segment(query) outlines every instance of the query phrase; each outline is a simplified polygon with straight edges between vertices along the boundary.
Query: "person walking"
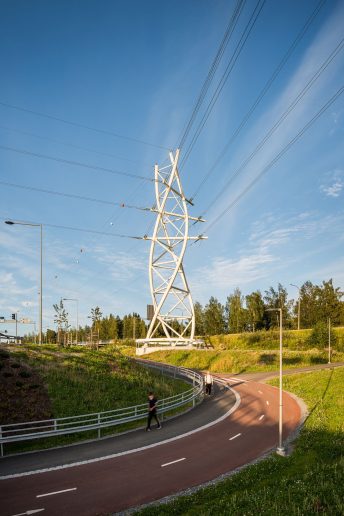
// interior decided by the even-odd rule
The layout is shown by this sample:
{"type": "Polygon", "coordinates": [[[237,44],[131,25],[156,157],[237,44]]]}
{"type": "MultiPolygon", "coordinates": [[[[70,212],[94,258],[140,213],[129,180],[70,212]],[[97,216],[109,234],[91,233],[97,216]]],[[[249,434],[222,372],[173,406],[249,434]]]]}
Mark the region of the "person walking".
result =
{"type": "Polygon", "coordinates": [[[146,431],[151,431],[150,425],[151,425],[152,418],[154,417],[157,423],[157,428],[160,429],[161,425],[159,420],[157,416],[157,408],[156,408],[158,400],[155,397],[153,392],[149,392],[148,395],[148,415],[146,431]]]}
{"type": "Polygon", "coordinates": [[[212,386],[213,384],[213,378],[211,374],[210,374],[208,370],[205,376],[205,384],[206,390],[205,388],[206,395],[211,395],[212,386]]]}

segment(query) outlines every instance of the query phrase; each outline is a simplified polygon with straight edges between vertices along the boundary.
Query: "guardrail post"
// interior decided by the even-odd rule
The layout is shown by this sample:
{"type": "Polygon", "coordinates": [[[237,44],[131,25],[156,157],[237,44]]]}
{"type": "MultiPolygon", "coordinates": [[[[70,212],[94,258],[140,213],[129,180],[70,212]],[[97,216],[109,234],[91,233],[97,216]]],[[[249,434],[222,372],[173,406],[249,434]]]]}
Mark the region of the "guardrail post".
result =
{"type": "Polygon", "coordinates": [[[54,431],[58,430],[57,429],[57,421],[58,420],[54,419],[54,431]]]}
{"type": "MultiPolygon", "coordinates": [[[[98,425],[100,425],[101,420],[101,416],[99,412],[98,414],[98,425]]],[[[101,436],[101,429],[99,426],[98,431],[98,438],[102,437],[101,436]]]]}

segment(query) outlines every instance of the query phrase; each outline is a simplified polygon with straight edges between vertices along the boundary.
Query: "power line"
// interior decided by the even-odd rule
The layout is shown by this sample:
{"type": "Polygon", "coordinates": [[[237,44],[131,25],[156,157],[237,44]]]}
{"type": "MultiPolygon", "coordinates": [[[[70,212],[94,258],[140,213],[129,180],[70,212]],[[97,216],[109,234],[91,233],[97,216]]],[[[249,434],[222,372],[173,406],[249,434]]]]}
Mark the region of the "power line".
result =
{"type": "Polygon", "coordinates": [[[44,223],[39,223],[30,221],[26,221],[24,222],[37,225],[41,225],[44,227],[74,231],[93,234],[102,235],[120,238],[126,238],[138,240],[142,240],[142,237],[116,233],[110,233],[89,229],[76,227],[60,225],[44,223]]]}
{"type": "Polygon", "coordinates": [[[247,23],[238,43],[233,53],[223,74],[213,95],[199,124],[189,145],[180,166],[184,166],[190,155],[216,103],[223,88],[227,81],[229,76],[233,69],[257,20],[261,12],[266,0],[258,0],[254,10],[251,15],[250,19],[247,23]]]}
{"type": "Polygon", "coordinates": [[[81,146],[59,140],[46,136],[38,135],[34,133],[13,128],[4,126],[0,126],[0,129],[4,130],[8,132],[13,132],[24,135],[28,136],[32,136],[35,138],[43,140],[50,141],[57,144],[66,146],[98,155],[104,156],[117,159],[141,165],[150,166],[150,164],[143,163],[140,161],[131,159],[126,157],[100,151],[86,147],[81,146]]]}
{"type": "MultiPolygon", "coordinates": [[[[76,166],[93,170],[99,170],[103,172],[119,175],[142,180],[154,183],[161,183],[167,185],[166,181],[162,179],[160,181],[153,178],[116,170],[98,166],[91,165],[84,163],[76,161],[59,158],[30,151],[24,149],[20,149],[12,147],[0,145],[0,149],[6,150],[14,152],[21,154],[50,160],[69,165],[76,166]]],[[[171,190],[177,195],[181,196],[180,192],[171,187],[171,190]]],[[[188,199],[183,197],[186,202],[193,205],[192,201],[188,199]]]]}
{"type": "Polygon", "coordinates": [[[52,195],[85,201],[125,208],[135,209],[143,211],[150,211],[149,208],[138,207],[138,206],[112,201],[100,199],[74,194],[63,192],[34,187],[27,185],[23,185],[2,181],[0,179],[0,184],[5,186],[27,190],[52,195]]]}
{"type": "Polygon", "coordinates": [[[290,57],[321,9],[323,7],[327,0],[320,0],[320,1],[298,34],[269,79],[268,80],[248,111],[243,118],[239,125],[230,138],[215,161],[213,165],[205,175],[200,184],[195,191],[191,198],[194,199],[198,194],[202,187],[212,174],[228,150],[231,145],[235,140],[261,101],[268,91],[290,57]]]}
{"type": "Polygon", "coordinates": [[[0,149],[9,151],[42,159],[45,159],[69,165],[76,166],[93,170],[97,170],[108,173],[124,176],[136,179],[140,179],[151,182],[154,182],[154,179],[139,175],[114,169],[111,169],[81,162],[47,155],[33,152],[25,149],[21,149],[14,147],[0,145],[0,149]]]}
{"type": "Polygon", "coordinates": [[[39,112],[1,101],[0,100],[0,105],[13,109],[32,114],[49,119],[53,120],[76,127],[84,128],[85,129],[102,134],[106,134],[122,139],[130,141],[165,150],[170,150],[169,148],[149,142],[142,140],[123,135],[110,131],[98,128],[93,127],[76,122],[68,120],[51,115],[44,113],[39,112]]]}
{"type": "Polygon", "coordinates": [[[223,37],[210,69],[201,89],[200,93],[185,129],[181,137],[178,147],[181,150],[189,133],[203,101],[207,93],[226,48],[235,28],[243,8],[246,0],[238,0],[236,6],[227,26],[223,37]]]}
{"type": "Polygon", "coordinates": [[[295,137],[291,139],[287,145],[277,154],[247,186],[215,219],[206,229],[207,232],[229,211],[240,201],[243,197],[263,176],[305,133],[316,121],[337,99],[344,91],[344,86],[342,86],[322,107],[303,128],[299,131],[295,137]]]}
{"type": "Polygon", "coordinates": [[[312,77],[292,102],[266,134],[251,153],[241,164],[221,189],[205,210],[202,215],[204,215],[224,193],[228,187],[265,144],[286,118],[295,108],[296,106],[325,70],[337,55],[344,47],[344,37],[318,69],[312,77]]]}

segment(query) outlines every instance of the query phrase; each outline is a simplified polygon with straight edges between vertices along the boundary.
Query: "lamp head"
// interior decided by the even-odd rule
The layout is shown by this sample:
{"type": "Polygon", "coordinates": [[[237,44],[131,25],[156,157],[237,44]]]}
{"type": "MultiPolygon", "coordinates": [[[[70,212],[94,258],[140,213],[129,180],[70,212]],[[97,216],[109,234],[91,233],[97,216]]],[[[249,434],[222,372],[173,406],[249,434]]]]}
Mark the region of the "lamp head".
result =
{"type": "Polygon", "coordinates": [[[14,225],[15,223],[13,221],[7,220],[9,221],[5,221],[5,224],[10,225],[14,225]]]}

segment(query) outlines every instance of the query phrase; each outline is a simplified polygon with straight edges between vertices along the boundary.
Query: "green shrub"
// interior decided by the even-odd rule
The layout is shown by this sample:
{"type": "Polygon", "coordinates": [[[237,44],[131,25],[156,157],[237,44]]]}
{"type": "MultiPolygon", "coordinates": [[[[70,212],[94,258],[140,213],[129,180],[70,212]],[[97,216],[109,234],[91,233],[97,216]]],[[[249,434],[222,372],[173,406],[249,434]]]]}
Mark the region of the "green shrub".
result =
{"type": "MultiPolygon", "coordinates": [[[[323,348],[328,346],[329,336],[329,331],[328,326],[325,322],[319,321],[314,327],[310,335],[307,340],[309,345],[314,348],[323,348]]],[[[330,331],[331,345],[332,346],[336,345],[337,341],[337,337],[334,333],[332,328],[330,331]]]]}

